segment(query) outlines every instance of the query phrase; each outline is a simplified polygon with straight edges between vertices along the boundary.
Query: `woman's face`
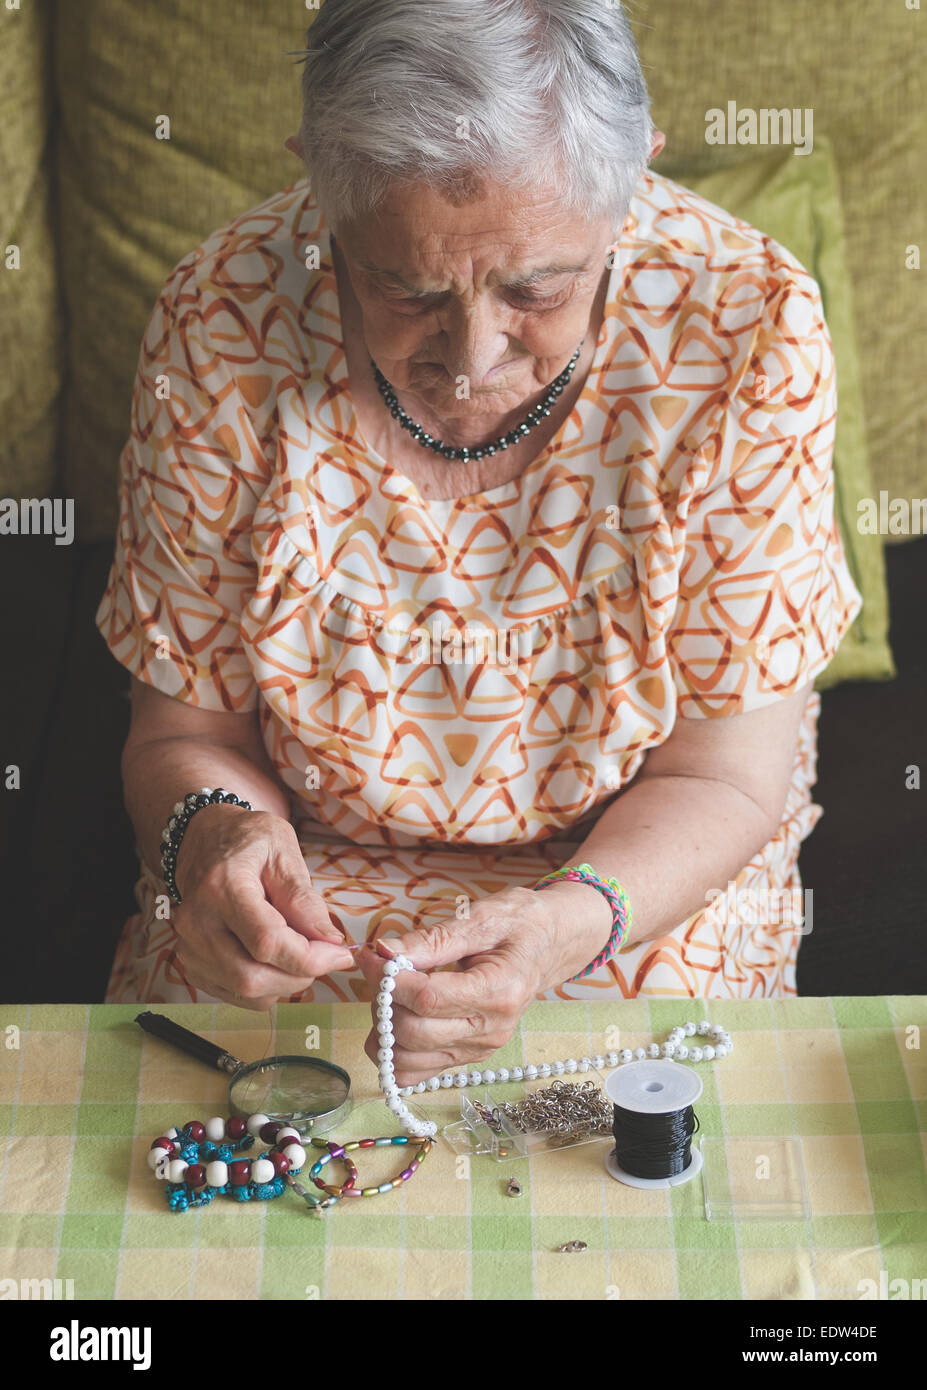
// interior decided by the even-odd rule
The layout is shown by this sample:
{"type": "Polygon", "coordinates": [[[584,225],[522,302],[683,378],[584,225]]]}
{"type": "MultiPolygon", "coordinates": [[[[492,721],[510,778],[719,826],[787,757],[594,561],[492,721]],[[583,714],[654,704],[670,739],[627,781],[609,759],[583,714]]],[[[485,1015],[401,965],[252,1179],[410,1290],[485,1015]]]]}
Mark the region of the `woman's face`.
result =
{"type": "Polygon", "coordinates": [[[475,199],[456,206],[429,188],[395,189],[374,217],[341,225],[336,234],[363,317],[365,345],[392,386],[419,399],[439,420],[493,418],[512,412],[563,369],[587,332],[591,311],[615,237],[611,221],[594,222],[563,207],[552,192],[512,193],[502,186],[488,185],[475,199]]]}

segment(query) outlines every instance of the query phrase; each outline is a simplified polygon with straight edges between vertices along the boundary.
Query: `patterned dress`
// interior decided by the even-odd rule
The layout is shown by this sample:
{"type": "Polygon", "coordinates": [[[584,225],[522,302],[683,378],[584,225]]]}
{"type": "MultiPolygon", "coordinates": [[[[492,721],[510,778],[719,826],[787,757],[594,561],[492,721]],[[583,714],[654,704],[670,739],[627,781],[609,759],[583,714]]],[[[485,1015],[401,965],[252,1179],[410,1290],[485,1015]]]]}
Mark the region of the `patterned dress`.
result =
{"type": "MultiPolygon", "coordinates": [[[[129,437],[120,460],[120,520],[114,562],[95,621],[114,656],[144,683],[205,710],[258,711],[265,746],[285,788],[311,876],[351,941],[428,925],[453,916],[459,895],[479,899],[568,863],[598,817],[682,718],[724,718],[788,697],[823,671],[862,603],[846,566],[833,512],[834,362],[817,283],[782,246],[681,186],[651,172],[641,178],[614,262],[595,356],[581,395],[558,433],[515,481],[454,500],[430,500],[364,442],[352,405],[328,230],[303,180],[215,232],[171,271],[141,344],[129,437]]],[[[785,812],[774,836],[743,869],[730,893],[657,940],[631,945],[599,972],[546,997],[792,995],[801,919],[797,854],[822,811],[811,799],[819,696],[812,693],[804,715],[785,812]]],[[[184,981],[160,879],[142,863],[133,914],[120,939],[107,995],[108,1002],[209,1000],[184,981]]],[[[301,999],[368,999],[360,970],[321,978],[301,999]]]]}

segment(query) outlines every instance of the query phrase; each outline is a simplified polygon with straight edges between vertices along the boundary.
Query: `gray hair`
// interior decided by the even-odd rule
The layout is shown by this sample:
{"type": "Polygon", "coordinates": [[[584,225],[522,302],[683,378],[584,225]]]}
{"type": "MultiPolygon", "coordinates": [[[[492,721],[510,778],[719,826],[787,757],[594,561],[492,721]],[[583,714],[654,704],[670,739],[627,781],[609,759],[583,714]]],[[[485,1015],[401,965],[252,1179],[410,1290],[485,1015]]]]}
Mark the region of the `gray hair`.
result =
{"type": "Polygon", "coordinates": [[[374,212],[395,183],[425,183],[458,203],[477,194],[483,179],[525,190],[557,180],[565,204],[592,219],[612,217],[616,235],[627,213],[635,184],[648,163],[653,132],[647,91],[631,29],[618,0],[326,0],[308,32],[302,80],[303,114],[298,140],[313,190],[332,227],[374,212]]]}

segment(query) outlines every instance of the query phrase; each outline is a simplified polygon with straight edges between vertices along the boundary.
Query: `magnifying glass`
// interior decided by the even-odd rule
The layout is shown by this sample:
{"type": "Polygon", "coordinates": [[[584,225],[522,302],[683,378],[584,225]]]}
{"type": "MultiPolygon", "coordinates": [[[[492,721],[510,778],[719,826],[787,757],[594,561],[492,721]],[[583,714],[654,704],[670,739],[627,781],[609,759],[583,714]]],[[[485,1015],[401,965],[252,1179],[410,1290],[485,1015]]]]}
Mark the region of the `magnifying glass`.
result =
{"type": "Polygon", "coordinates": [[[165,1016],[147,1011],[138,1015],[135,1020],[144,1030],[231,1077],[228,1090],[232,1110],[243,1118],[255,1113],[265,1113],[269,1120],[288,1122],[302,1133],[324,1134],[335,1128],[352,1110],[351,1079],[345,1070],[322,1059],[298,1056],[275,1056],[253,1063],[245,1063],[214,1043],[181,1026],[165,1016]]]}

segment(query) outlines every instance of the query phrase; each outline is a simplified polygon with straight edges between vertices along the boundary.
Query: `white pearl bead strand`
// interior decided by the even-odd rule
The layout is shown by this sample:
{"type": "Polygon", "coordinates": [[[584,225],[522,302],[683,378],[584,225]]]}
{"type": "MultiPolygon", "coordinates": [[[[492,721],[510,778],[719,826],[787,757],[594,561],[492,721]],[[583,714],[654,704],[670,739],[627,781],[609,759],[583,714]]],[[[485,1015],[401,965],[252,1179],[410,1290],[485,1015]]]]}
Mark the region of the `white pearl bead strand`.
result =
{"type": "Polygon", "coordinates": [[[719,1025],[689,1021],[672,1029],[663,1043],[587,1056],[548,1063],[443,1073],[411,1086],[397,1087],[393,1062],[395,1039],[392,1029],[392,997],[396,976],[403,971],[416,969],[407,956],[399,955],[386,963],[376,999],[377,1013],[379,1083],[386,1105],[406,1132],[417,1137],[434,1137],[438,1124],[417,1119],[404,1103],[403,1097],[436,1090],[540,1079],[608,1069],[647,1058],[666,1058],[697,1063],[723,1059],[733,1051],[732,1037],[719,1025]],[[705,1045],[689,1046],[685,1040],[695,1036],[706,1038],[705,1045]]]}

